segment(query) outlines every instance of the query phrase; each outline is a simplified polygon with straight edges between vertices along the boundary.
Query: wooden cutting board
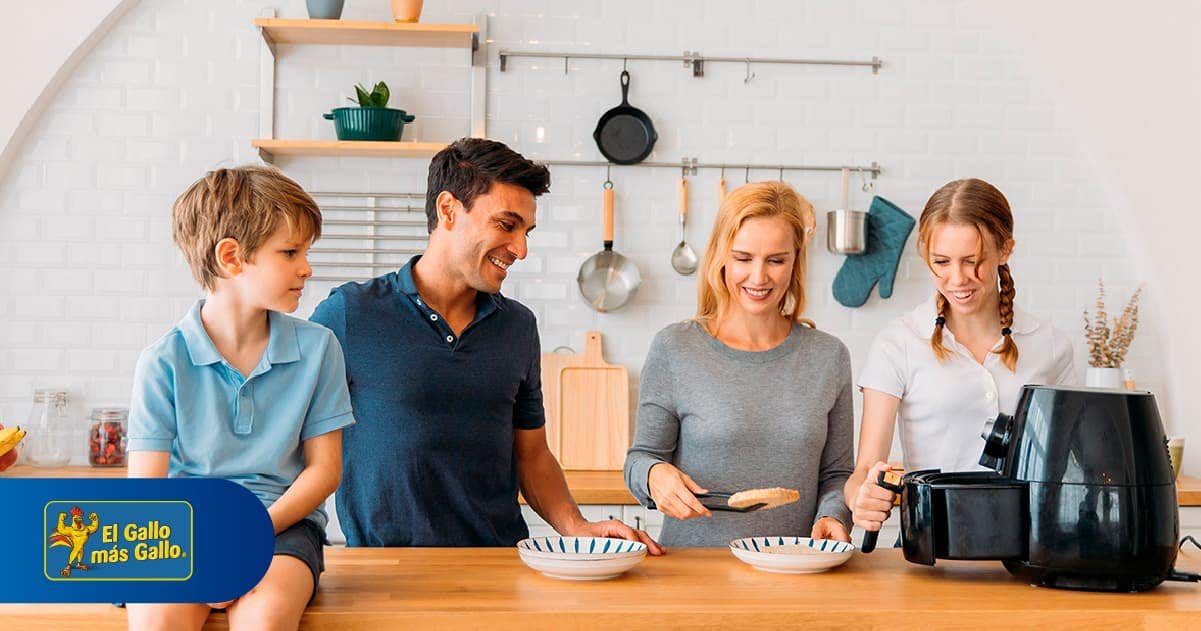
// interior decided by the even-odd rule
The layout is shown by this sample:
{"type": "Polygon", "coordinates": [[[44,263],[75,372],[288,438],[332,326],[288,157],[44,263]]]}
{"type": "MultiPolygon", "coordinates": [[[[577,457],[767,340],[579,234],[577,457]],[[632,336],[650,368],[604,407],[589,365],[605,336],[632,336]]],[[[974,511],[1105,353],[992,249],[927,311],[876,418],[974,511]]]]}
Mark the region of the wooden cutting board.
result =
{"type": "Polygon", "coordinates": [[[622,470],[630,442],[629,427],[629,386],[628,371],[624,366],[605,363],[602,354],[602,336],[598,330],[586,333],[584,354],[543,353],[541,365],[548,445],[564,469],[583,470],[622,470]]]}

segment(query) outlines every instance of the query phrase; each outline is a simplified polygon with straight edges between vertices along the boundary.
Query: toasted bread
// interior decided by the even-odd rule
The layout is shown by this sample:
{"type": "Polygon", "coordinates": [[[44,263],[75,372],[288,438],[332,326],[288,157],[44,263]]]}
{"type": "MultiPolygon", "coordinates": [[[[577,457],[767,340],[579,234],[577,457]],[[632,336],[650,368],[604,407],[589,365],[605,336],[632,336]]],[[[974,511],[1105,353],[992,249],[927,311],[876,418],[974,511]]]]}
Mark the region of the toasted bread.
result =
{"type": "Polygon", "coordinates": [[[799,491],[795,490],[776,487],[777,488],[755,489],[741,491],[733,494],[727,502],[730,507],[741,508],[761,503],[765,505],[761,508],[766,509],[788,504],[799,501],[799,491]]]}

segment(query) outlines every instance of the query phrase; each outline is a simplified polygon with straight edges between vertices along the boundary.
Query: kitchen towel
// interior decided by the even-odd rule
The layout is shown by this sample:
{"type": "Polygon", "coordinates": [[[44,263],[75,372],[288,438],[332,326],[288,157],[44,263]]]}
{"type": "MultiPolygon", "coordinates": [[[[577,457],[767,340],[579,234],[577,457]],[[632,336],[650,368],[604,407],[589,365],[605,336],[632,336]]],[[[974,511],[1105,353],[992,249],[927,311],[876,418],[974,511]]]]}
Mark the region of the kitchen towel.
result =
{"type": "Polygon", "coordinates": [[[867,301],[872,289],[879,282],[879,297],[886,299],[891,296],[899,261],[910,233],[916,223],[913,217],[891,202],[879,196],[874,196],[868,212],[867,219],[866,251],[862,254],[848,256],[836,275],[833,285],[833,295],[840,304],[849,307],[860,307],[867,301]]]}

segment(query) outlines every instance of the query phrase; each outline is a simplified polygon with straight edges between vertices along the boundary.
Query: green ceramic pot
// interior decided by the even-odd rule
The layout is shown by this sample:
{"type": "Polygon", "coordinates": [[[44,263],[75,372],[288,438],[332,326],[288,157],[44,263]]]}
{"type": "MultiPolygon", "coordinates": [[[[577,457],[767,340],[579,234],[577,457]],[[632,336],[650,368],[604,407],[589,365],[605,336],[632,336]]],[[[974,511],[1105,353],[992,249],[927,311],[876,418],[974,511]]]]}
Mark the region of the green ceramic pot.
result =
{"type": "Polygon", "coordinates": [[[384,107],[341,107],[323,115],[325,119],[334,121],[337,140],[372,141],[399,141],[405,124],[413,121],[415,117],[401,110],[384,107]]]}

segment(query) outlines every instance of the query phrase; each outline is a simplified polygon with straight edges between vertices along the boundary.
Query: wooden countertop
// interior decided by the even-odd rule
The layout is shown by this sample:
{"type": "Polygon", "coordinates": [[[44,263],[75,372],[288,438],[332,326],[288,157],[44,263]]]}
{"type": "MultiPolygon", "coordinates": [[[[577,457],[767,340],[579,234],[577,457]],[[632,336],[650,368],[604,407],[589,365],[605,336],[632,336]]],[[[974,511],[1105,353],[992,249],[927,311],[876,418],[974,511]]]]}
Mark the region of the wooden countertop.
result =
{"type": "MultiPolygon", "coordinates": [[[[721,548],[678,549],[661,558],[649,558],[618,579],[599,582],[572,582],[549,579],[522,565],[515,549],[378,548],[328,548],[320,590],[304,617],[300,629],[463,628],[516,629],[564,628],[585,629],[744,628],[799,628],[807,624],[827,628],[940,630],[979,626],[989,621],[999,628],[1188,629],[1201,619],[1201,584],[1168,582],[1149,592],[1137,594],[1093,593],[1031,587],[1008,574],[998,562],[940,562],[933,568],[905,562],[899,550],[883,548],[870,555],[856,554],[847,564],[824,574],[784,575],[755,571],[721,548]]],[[[0,605],[0,614],[9,628],[100,631],[127,628],[123,609],[102,605],[0,605]]],[[[1179,570],[1201,571],[1201,551],[1184,551],[1176,563],[1179,570]]],[[[206,629],[227,629],[224,614],[212,614],[206,629]]]]}
{"type": "MultiPolygon", "coordinates": [[[[569,488],[580,505],[636,505],[637,503],[625,487],[621,471],[580,471],[565,471],[569,488]]],[[[0,478],[6,477],[125,477],[126,469],[122,467],[100,468],[81,466],[42,469],[26,466],[16,466],[1,474],[0,478]]],[[[1182,475],[1177,480],[1179,506],[1201,506],[1201,479],[1182,475]]]]}

